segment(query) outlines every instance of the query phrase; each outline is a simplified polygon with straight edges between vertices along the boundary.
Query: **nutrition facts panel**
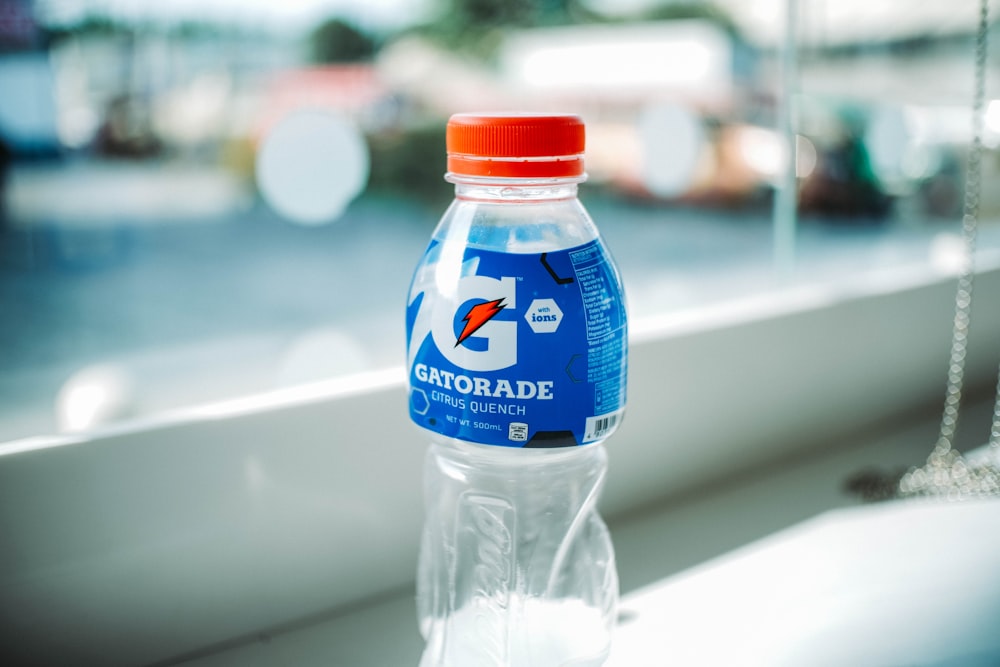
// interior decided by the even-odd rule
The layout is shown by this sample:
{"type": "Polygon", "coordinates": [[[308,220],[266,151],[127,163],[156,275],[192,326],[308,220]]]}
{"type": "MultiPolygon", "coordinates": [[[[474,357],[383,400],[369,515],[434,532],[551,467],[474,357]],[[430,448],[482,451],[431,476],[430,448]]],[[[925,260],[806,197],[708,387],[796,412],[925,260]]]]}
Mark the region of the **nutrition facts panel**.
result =
{"type": "Polygon", "coordinates": [[[624,404],[624,385],[626,332],[624,306],[619,294],[613,269],[606,259],[599,244],[594,243],[570,253],[582,298],[588,343],[587,380],[595,386],[594,401],[595,414],[599,415],[617,410],[624,404]]]}
{"type": "Polygon", "coordinates": [[[623,328],[625,324],[625,316],[622,302],[618,295],[613,269],[606,259],[599,244],[593,243],[569,254],[571,258],[581,293],[584,307],[588,340],[595,341],[603,339],[623,328]]]}

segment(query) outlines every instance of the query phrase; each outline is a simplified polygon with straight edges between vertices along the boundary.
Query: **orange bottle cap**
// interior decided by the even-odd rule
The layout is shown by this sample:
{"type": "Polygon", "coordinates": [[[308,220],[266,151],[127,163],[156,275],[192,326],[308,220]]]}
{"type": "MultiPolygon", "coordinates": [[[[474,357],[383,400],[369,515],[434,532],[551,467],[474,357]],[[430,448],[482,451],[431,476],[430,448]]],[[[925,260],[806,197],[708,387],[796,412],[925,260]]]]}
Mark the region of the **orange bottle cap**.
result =
{"type": "Polygon", "coordinates": [[[585,129],[582,120],[577,115],[555,114],[455,114],[448,120],[446,135],[448,172],[475,177],[523,178],[554,178],[583,176],[584,172],[585,129]]]}

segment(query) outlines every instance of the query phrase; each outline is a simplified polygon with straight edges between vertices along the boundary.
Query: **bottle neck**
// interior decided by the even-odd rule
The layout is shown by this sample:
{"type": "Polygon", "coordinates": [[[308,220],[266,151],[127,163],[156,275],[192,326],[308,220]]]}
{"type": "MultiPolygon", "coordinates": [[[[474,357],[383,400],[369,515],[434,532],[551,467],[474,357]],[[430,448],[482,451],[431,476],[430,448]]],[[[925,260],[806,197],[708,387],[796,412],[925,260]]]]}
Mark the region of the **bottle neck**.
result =
{"type": "Polygon", "coordinates": [[[447,181],[455,184],[455,198],[462,200],[485,201],[497,203],[525,203],[547,201],[569,200],[577,197],[578,184],[585,180],[585,176],[565,178],[532,179],[528,178],[491,178],[473,177],[449,172],[445,177],[447,181]]]}

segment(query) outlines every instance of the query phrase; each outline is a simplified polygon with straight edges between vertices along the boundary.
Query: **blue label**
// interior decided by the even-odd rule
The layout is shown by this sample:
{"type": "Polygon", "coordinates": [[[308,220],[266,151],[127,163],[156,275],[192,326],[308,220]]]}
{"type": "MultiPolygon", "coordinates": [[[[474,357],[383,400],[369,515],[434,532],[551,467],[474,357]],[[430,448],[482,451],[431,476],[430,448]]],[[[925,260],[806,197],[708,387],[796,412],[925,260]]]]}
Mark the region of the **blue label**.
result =
{"type": "Polygon", "coordinates": [[[598,240],[575,248],[540,254],[514,254],[466,248],[460,253],[443,252],[443,244],[432,242],[413,277],[407,313],[407,337],[411,419],[419,425],[446,436],[479,443],[515,447],[555,447],[582,444],[603,439],[616,429],[624,412],[627,363],[627,325],[620,280],[598,240]]]}

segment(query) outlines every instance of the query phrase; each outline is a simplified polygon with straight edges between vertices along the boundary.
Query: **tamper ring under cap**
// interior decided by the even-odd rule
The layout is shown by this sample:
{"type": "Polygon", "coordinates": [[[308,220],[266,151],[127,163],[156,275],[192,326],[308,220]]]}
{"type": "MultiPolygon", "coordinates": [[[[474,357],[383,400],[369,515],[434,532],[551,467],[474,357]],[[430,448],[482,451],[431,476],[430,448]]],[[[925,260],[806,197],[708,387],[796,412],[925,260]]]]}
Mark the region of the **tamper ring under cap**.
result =
{"type": "Polygon", "coordinates": [[[449,172],[472,176],[527,178],[552,178],[582,176],[584,172],[583,155],[585,147],[585,129],[582,121],[577,115],[564,115],[526,114],[522,115],[456,114],[450,118],[447,127],[446,142],[449,172]]]}

